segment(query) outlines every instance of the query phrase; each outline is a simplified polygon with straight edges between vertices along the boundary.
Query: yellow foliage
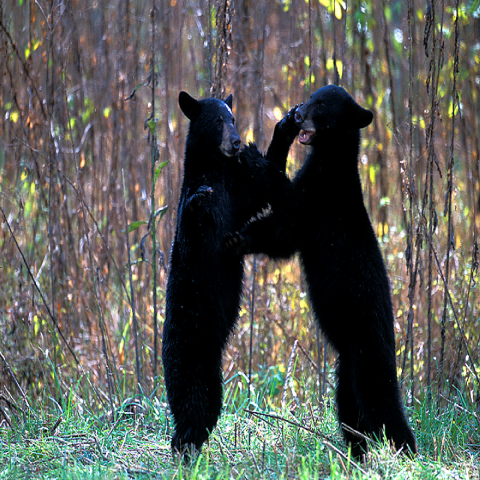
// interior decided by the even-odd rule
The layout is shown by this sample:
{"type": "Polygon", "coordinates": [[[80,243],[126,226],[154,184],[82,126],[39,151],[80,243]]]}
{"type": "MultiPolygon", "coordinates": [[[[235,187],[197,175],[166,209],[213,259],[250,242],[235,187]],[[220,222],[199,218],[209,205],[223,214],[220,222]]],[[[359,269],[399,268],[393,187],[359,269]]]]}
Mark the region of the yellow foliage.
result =
{"type": "MultiPolygon", "coordinates": [[[[342,78],[343,72],[343,65],[342,61],[338,60],[336,61],[336,65],[340,78],[342,78]]],[[[328,71],[332,71],[334,68],[334,63],[333,58],[329,58],[326,63],[326,66],[328,71]]]]}
{"type": "Polygon", "coordinates": [[[339,20],[343,19],[342,18],[342,9],[343,9],[347,8],[344,2],[340,0],[319,0],[320,4],[327,8],[327,9],[329,13],[334,13],[336,18],[339,20]]]}
{"type": "Polygon", "coordinates": [[[370,165],[369,170],[369,175],[370,183],[375,186],[376,174],[374,165],[370,165]]]}
{"type": "Polygon", "coordinates": [[[462,239],[461,235],[457,233],[455,237],[455,248],[458,249],[461,247],[462,243],[462,239]]]}
{"type": "Polygon", "coordinates": [[[12,111],[9,116],[10,120],[14,123],[16,123],[18,121],[19,117],[19,112],[17,111],[12,111]]]}
{"type": "Polygon", "coordinates": [[[387,235],[389,230],[388,224],[387,223],[379,222],[379,223],[377,227],[377,234],[379,237],[383,235],[387,235]]]}

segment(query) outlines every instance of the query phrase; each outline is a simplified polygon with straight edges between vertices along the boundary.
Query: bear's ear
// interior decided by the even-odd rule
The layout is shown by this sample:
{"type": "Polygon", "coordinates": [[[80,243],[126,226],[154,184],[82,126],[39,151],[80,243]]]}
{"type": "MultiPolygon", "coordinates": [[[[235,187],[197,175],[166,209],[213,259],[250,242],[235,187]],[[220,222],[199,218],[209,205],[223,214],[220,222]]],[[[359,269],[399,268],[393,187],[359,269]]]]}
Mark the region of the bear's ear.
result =
{"type": "Polygon", "coordinates": [[[232,109],[233,99],[233,95],[231,94],[223,101],[230,107],[228,108],[232,109]]]}
{"type": "Polygon", "coordinates": [[[359,105],[355,102],[353,102],[354,118],[355,127],[360,129],[368,126],[372,122],[373,118],[373,113],[369,110],[365,109],[359,105]]]}
{"type": "Polygon", "coordinates": [[[187,93],[182,90],[179,95],[179,105],[181,109],[185,116],[191,120],[197,118],[201,110],[201,106],[200,102],[196,100],[187,93]]]}

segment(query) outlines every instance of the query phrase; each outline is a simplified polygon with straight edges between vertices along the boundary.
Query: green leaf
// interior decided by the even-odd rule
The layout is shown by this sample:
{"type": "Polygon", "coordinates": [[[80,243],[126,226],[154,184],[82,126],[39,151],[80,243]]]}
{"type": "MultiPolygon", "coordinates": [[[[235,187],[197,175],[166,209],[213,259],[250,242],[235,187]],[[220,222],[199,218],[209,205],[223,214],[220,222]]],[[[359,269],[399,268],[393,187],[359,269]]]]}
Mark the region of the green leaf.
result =
{"type": "Polygon", "coordinates": [[[154,135],[156,126],[156,122],[157,123],[159,119],[157,118],[154,119],[152,118],[145,121],[144,127],[149,129],[151,134],[154,135]]]}
{"type": "Polygon", "coordinates": [[[391,205],[390,204],[390,198],[388,197],[383,197],[380,199],[379,206],[379,207],[383,207],[391,205]]]}
{"type": "Polygon", "coordinates": [[[163,169],[169,162],[170,161],[167,161],[160,163],[157,167],[155,171],[154,183],[156,184],[158,177],[163,169]]]}
{"type": "MultiPolygon", "coordinates": [[[[141,225],[149,223],[146,221],[135,221],[131,223],[128,228],[129,233],[135,230],[141,226],[141,225]]],[[[125,233],[125,231],[122,231],[122,233],[125,233]]]]}

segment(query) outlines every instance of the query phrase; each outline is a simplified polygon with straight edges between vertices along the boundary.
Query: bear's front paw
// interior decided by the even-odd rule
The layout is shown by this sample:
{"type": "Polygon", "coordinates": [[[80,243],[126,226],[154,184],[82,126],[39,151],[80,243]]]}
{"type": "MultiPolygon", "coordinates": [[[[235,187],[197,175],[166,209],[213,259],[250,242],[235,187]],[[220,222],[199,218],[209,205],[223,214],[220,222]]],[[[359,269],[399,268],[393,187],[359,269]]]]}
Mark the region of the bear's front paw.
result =
{"type": "Polygon", "coordinates": [[[194,195],[196,197],[200,199],[204,199],[205,198],[213,193],[213,189],[211,187],[204,185],[200,187],[199,187],[194,195]]]}
{"type": "Polygon", "coordinates": [[[277,125],[278,129],[282,134],[287,136],[293,140],[297,136],[300,131],[300,129],[295,121],[295,112],[299,106],[298,103],[295,107],[291,108],[287,114],[277,125]]]}
{"type": "Polygon", "coordinates": [[[245,254],[245,240],[243,236],[238,232],[233,233],[227,233],[224,237],[224,247],[225,251],[231,252],[235,254],[240,255],[245,254]]]}
{"type": "Polygon", "coordinates": [[[200,187],[199,187],[194,194],[190,197],[189,204],[189,208],[192,209],[202,204],[205,200],[207,198],[213,193],[213,189],[208,186],[204,185],[200,187]]]}

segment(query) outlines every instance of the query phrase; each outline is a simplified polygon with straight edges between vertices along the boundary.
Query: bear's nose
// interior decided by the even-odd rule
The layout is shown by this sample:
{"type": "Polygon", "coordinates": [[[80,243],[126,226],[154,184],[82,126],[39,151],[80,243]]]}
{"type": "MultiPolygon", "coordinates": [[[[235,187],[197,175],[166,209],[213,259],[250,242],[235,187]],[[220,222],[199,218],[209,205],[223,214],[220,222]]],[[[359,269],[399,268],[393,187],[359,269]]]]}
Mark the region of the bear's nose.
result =
{"type": "Polygon", "coordinates": [[[296,124],[297,123],[302,123],[304,120],[304,118],[301,112],[297,109],[294,116],[296,124]]]}
{"type": "Polygon", "coordinates": [[[240,147],[241,143],[240,139],[237,139],[232,142],[232,144],[234,149],[238,151],[240,147]]]}

